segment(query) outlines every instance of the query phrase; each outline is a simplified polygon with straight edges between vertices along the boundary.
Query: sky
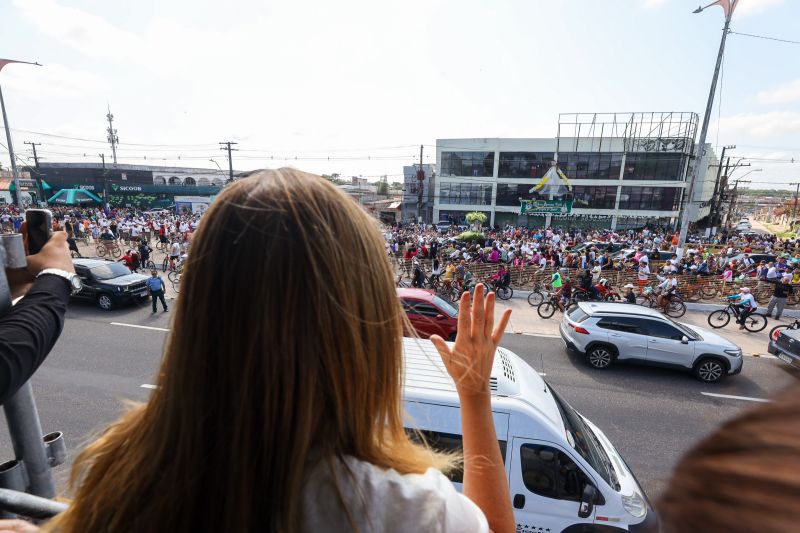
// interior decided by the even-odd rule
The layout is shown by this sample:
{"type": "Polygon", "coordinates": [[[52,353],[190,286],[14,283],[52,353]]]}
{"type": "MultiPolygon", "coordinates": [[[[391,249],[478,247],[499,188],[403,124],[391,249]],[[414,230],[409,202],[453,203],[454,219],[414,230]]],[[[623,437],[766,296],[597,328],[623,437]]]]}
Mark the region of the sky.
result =
{"type": "MultiPolygon", "coordinates": [[[[555,137],[560,112],[704,111],[724,21],[723,10],[716,6],[694,15],[699,0],[529,0],[388,1],[146,0],[0,0],[0,57],[38,62],[44,66],[10,65],[2,70],[0,78],[18,157],[27,162],[32,154],[25,141],[41,143],[37,148],[43,162],[100,162],[99,153],[112,153],[105,139],[107,105],[111,107],[120,142],[119,163],[227,168],[227,159],[218,142],[237,141],[233,159],[236,170],[292,166],[313,172],[401,181],[402,167],[418,161],[420,144],[424,146],[424,163],[435,163],[436,138],[555,137]]],[[[748,164],[731,175],[752,180],[751,187],[793,188],[800,179],[800,45],[730,34],[708,137],[713,146],[737,145],[728,153],[748,164]]],[[[740,0],[731,27],[736,32],[800,41],[800,2],[793,0],[740,0]]],[[[6,168],[9,161],[3,137],[0,158],[6,168]]]]}

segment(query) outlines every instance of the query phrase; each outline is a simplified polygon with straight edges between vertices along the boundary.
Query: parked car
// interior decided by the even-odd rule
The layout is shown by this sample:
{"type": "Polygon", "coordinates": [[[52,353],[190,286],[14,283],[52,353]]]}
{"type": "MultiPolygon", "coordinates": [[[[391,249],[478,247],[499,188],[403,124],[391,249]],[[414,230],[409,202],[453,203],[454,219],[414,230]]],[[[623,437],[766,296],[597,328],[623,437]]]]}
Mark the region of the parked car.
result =
{"type": "MultiPolygon", "coordinates": [[[[518,531],[564,532],[601,531],[607,532],[654,531],[658,529],[658,519],[643,489],[621,455],[601,429],[573,408],[535,371],[516,354],[504,348],[497,348],[490,378],[492,414],[501,454],[507,470],[507,480],[518,531]],[[614,517],[612,526],[608,517],[614,517]]],[[[403,348],[405,363],[404,389],[405,425],[413,438],[423,437],[434,449],[459,454],[464,450],[459,397],[435,347],[427,340],[404,339],[403,348]]],[[[457,469],[448,474],[457,490],[463,490],[463,472],[457,469]]]]}
{"type": "Polygon", "coordinates": [[[791,328],[783,329],[776,335],[770,335],[770,341],[768,345],[768,352],[787,364],[800,368],[800,329],[791,328]]]}
{"type": "Polygon", "coordinates": [[[628,304],[582,302],[565,314],[560,325],[560,334],[568,349],[584,355],[589,366],[598,369],[605,369],[618,362],[628,361],[691,370],[699,380],[713,383],[726,375],[733,375],[741,373],[743,361],[741,348],[722,337],[703,328],[674,321],[656,310],[628,304]]]}
{"type": "MultiPolygon", "coordinates": [[[[747,255],[753,260],[755,265],[763,261],[767,263],[777,261],[777,256],[772,254],[749,253],[745,255],[747,255]]],[[[730,261],[735,260],[740,264],[744,258],[745,254],[741,253],[737,254],[730,258],[730,261]]]]}
{"type": "MultiPolygon", "coordinates": [[[[438,296],[433,290],[410,288],[397,288],[397,294],[402,306],[417,334],[423,338],[427,338],[434,334],[438,335],[447,340],[454,340],[457,332],[458,317],[458,309],[451,303],[438,296]]],[[[404,332],[408,335],[411,332],[404,332]]]]}
{"type": "MultiPolygon", "coordinates": [[[[659,261],[661,262],[670,260],[675,253],[673,252],[666,251],[644,250],[651,261],[659,261]]],[[[620,260],[622,257],[626,261],[632,260],[638,249],[636,248],[630,248],[622,250],[611,256],[613,260],[620,260]]]]}
{"type": "Polygon", "coordinates": [[[441,233],[445,233],[449,231],[452,225],[449,221],[440,221],[435,224],[436,229],[441,233]]]}
{"type": "Polygon", "coordinates": [[[92,301],[96,302],[101,309],[109,310],[116,306],[128,303],[146,301],[149,297],[149,290],[146,284],[147,276],[140,274],[133,273],[123,264],[108,260],[75,258],[73,262],[76,273],[81,279],[84,287],[72,298],[92,301]]]}

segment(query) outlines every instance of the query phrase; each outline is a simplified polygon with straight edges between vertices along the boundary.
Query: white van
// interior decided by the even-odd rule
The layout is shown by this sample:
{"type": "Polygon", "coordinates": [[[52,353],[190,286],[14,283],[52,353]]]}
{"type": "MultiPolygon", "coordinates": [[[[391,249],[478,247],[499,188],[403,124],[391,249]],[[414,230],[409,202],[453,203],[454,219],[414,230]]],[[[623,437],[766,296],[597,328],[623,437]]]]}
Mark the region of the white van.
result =
{"type": "MultiPolygon", "coordinates": [[[[498,348],[490,381],[494,422],[509,481],[510,492],[518,531],[581,532],[648,531],[657,525],[657,517],[644,492],[620,455],[600,430],[566,403],[534,370],[515,354],[503,348],[498,348]]],[[[404,342],[405,372],[404,403],[407,412],[406,429],[419,431],[434,448],[461,451],[462,434],[459,402],[454,383],[447,373],[437,351],[430,341],[406,338],[404,342]]],[[[449,476],[457,488],[461,490],[462,472],[454,472],[449,476]]]]}

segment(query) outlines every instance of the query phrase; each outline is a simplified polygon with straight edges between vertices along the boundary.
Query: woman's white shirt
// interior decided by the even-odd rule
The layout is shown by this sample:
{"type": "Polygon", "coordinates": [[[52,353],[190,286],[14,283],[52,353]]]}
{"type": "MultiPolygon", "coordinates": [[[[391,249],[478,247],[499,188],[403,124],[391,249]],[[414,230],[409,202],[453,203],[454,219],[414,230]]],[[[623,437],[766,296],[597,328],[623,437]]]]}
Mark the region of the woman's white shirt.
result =
{"type": "Polygon", "coordinates": [[[457,491],[451,482],[440,472],[432,468],[421,474],[401,474],[394,470],[386,470],[371,464],[348,456],[345,463],[334,461],[335,481],[327,462],[321,461],[311,470],[303,491],[303,508],[301,522],[303,531],[354,531],[353,524],[359,532],[408,532],[412,531],[489,533],[488,523],[483,513],[472,501],[457,491]],[[343,509],[336,491],[337,484],[354,524],[348,520],[348,513],[343,509]]]}

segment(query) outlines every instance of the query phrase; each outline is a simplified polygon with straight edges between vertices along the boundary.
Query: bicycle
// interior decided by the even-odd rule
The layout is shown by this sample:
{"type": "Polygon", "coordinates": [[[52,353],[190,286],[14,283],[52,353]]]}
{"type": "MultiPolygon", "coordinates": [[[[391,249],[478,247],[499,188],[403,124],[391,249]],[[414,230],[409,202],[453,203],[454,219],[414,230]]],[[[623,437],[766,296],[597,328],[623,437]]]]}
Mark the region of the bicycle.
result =
{"type": "MultiPolygon", "coordinates": [[[[738,306],[732,302],[729,302],[725,309],[714,311],[709,314],[707,321],[710,326],[717,329],[725,327],[730,321],[732,315],[738,319],[740,316],[740,311],[738,306]]],[[[744,327],[747,331],[754,332],[758,332],[766,328],[768,321],[766,317],[760,313],[750,313],[744,321],[744,327]]]]}
{"type": "Polygon", "coordinates": [[[668,316],[675,318],[679,318],[683,316],[687,309],[685,304],[681,298],[674,294],[668,295],[668,303],[665,307],[658,303],[657,296],[649,286],[644,292],[636,296],[636,303],[639,305],[658,309],[668,316]]]}
{"type": "Polygon", "coordinates": [[[180,291],[180,287],[181,277],[180,275],[173,279],[170,280],[172,285],[173,290],[177,293],[181,292],[180,291]]]}
{"type": "Polygon", "coordinates": [[[533,285],[530,293],[527,298],[528,303],[533,307],[536,307],[544,301],[547,290],[542,282],[538,282],[533,285]]]}
{"type": "Polygon", "coordinates": [[[142,268],[145,270],[149,271],[154,270],[156,269],[156,265],[153,261],[148,259],[148,260],[142,262],[142,268]]]}
{"type": "Polygon", "coordinates": [[[793,323],[789,324],[781,324],[774,327],[770,330],[769,335],[770,340],[777,341],[779,335],[781,331],[785,330],[796,329],[800,329],[800,319],[795,319],[793,323]]]}
{"type": "Polygon", "coordinates": [[[513,297],[513,290],[509,284],[497,284],[490,278],[486,278],[483,282],[488,294],[488,291],[492,291],[496,294],[499,299],[503,300],[507,300],[513,297]]]}
{"type": "Polygon", "coordinates": [[[102,258],[108,254],[116,258],[121,257],[122,251],[119,245],[114,241],[101,241],[97,243],[95,250],[98,256],[102,258]]]}
{"type": "MultiPolygon", "coordinates": [[[[537,312],[541,318],[550,319],[554,314],[556,309],[561,310],[560,303],[560,296],[557,296],[554,292],[547,295],[547,298],[537,306],[537,312]]],[[[578,302],[573,296],[568,299],[564,306],[563,312],[570,311],[573,307],[577,306],[578,302]]]]}
{"type": "Polygon", "coordinates": [[[410,283],[406,281],[403,280],[403,274],[399,274],[396,283],[396,287],[401,288],[410,288],[410,283]]]}

